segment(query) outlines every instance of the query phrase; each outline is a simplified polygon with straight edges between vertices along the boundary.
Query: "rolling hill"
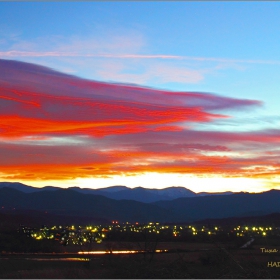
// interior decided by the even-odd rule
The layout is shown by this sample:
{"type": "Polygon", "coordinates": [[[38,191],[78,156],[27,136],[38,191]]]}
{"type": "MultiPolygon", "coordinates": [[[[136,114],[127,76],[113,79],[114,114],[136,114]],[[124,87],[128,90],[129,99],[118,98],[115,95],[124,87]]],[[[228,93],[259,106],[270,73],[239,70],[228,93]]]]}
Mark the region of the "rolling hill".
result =
{"type": "MultiPolygon", "coordinates": [[[[225,195],[232,194],[232,192],[218,193],[209,193],[205,192],[201,193],[196,193],[186,188],[182,187],[170,187],[162,189],[152,189],[140,187],[133,188],[129,188],[125,186],[113,186],[111,187],[95,189],[88,188],[72,187],[68,188],[76,191],[83,194],[92,194],[101,195],[112,199],[119,200],[125,199],[130,200],[134,200],[140,202],[149,203],[158,201],[163,200],[171,200],[184,197],[195,197],[213,195],[225,195]]],[[[42,188],[37,188],[25,185],[21,183],[16,183],[0,182],[0,188],[7,187],[15,189],[26,193],[39,192],[47,190],[50,191],[55,191],[61,188],[51,186],[47,186],[42,188]]]]}
{"type": "Polygon", "coordinates": [[[23,211],[30,210],[43,211],[50,214],[67,216],[68,217],[87,217],[93,219],[100,219],[109,221],[116,220],[123,222],[148,222],[152,221],[156,222],[191,222],[204,219],[216,219],[234,217],[257,216],[280,212],[280,191],[276,190],[272,190],[267,192],[254,194],[248,193],[240,193],[229,195],[208,196],[196,197],[188,197],[171,200],[164,200],[151,203],[144,203],[133,200],[115,200],[101,195],[81,193],[73,189],[65,189],[45,190],[29,193],[25,193],[15,189],[4,187],[0,189],[0,208],[6,210],[14,210],[23,211]]]}

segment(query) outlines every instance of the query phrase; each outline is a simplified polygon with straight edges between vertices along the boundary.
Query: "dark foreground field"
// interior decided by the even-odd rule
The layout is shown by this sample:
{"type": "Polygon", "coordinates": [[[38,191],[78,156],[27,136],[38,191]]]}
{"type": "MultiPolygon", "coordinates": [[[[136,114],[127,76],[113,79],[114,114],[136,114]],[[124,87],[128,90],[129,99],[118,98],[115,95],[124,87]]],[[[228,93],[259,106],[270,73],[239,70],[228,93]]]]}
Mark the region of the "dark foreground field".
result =
{"type": "MultiPolygon", "coordinates": [[[[17,254],[2,254],[1,258],[0,275],[1,278],[15,278],[19,279],[26,278],[39,279],[54,278],[58,279],[73,278],[162,278],[235,278],[239,279],[254,278],[271,278],[278,279],[280,276],[280,266],[268,267],[268,262],[275,262],[280,261],[280,253],[262,253],[260,248],[267,247],[267,244],[261,244],[255,245],[248,249],[238,249],[216,243],[211,244],[178,242],[163,242],[157,244],[157,249],[168,249],[168,253],[148,253],[120,255],[112,254],[90,256],[73,254],[27,254],[23,255],[17,254]],[[82,257],[86,259],[82,261],[56,260],[59,258],[68,258],[71,257],[82,257]]],[[[122,244],[130,249],[141,246],[141,244],[122,244]]],[[[103,246],[108,248],[108,244],[104,242],[103,246]]]]}

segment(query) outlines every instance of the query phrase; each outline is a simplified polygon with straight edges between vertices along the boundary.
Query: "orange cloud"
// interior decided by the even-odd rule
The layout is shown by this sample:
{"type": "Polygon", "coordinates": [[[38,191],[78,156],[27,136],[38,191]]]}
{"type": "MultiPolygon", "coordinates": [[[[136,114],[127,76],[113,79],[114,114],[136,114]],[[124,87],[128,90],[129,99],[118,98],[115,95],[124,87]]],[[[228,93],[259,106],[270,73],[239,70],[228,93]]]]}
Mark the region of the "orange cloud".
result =
{"type": "Polygon", "coordinates": [[[224,97],[206,93],[165,91],[129,85],[103,83],[85,80],[36,65],[11,61],[0,60],[0,159],[1,177],[11,180],[45,180],[54,179],[59,180],[97,176],[113,176],[121,173],[128,175],[146,172],[206,174],[222,174],[226,176],[266,176],[270,174],[279,174],[279,162],[267,151],[279,145],[280,139],[280,132],[276,130],[243,133],[216,131],[200,131],[195,129],[196,124],[203,122],[210,123],[229,116],[219,113],[219,110],[246,108],[262,104],[259,101],[224,97]],[[261,165],[253,169],[247,168],[255,165],[261,165]],[[242,153],[252,153],[242,157],[242,153]],[[272,166],[271,170],[264,166],[272,166]]]}

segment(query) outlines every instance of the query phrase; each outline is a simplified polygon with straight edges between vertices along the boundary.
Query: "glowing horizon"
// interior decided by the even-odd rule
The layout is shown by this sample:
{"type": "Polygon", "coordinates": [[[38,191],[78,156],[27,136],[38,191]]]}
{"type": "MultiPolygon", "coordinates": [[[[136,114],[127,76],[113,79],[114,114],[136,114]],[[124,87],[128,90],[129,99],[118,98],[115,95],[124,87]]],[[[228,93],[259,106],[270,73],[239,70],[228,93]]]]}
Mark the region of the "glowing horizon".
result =
{"type": "Polygon", "coordinates": [[[36,182],[60,181],[77,182],[79,186],[100,187],[119,184],[134,187],[138,186],[160,188],[179,185],[195,190],[203,191],[202,186],[212,191],[242,189],[246,184],[246,189],[253,191],[265,190],[269,184],[260,184],[261,180],[278,175],[279,165],[274,163],[276,151],[271,155],[271,146],[277,148],[280,138],[280,130],[265,130],[245,132],[209,131],[195,128],[201,124],[211,124],[220,119],[232,119],[231,115],[218,113],[227,109],[233,110],[260,106],[261,102],[256,100],[236,99],[206,93],[190,92],[174,92],[143,88],[138,86],[111,84],[85,80],[34,65],[5,60],[1,60],[0,65],[3,83],[1,90],[2,110],[0,147],[3,157],[0,162],[2,175],[0,180],[9,181],[14,180],[36,182]],[[244,183],[235,187],[233,182],[239,181],[244,183]]]}
{"type": "Polygon", "coordinates": [[[38,187],[49,185],[65,187],[75,186],[93,188],[123,185],[128,187],[163,188],[174,186],[183,186],[195,192],[249,191],[256,192],[280,188],[280,118],[278,105],[279,69],[279,50],[275,47],[280,29],[276,3],[254,3],[254,10],[251,3],[197,3],[193,2],[171,3],[70,3],[15,3],[4,3],[0,4],[0,70],[0,181],[26,183],[38,187]],[[163,19],[169,22],[168,28],[163,30],[161,23],[163,19]],[[270,30],[276,36],[268,36],[266,30],[270,30]],[[152,9],[154,18],[147,16],[152,9]],[[47,15],[48,11],[53,14],[51,20],[47,15]],[[31,22],[25,19],[31,16],[31,22]],[[265,38],[263,43],[259,38],[265,38]]]}
{"type": "Polygon", "coordinates": [[[67,188],[76,187],[94,189],[104,188],[116,186],[124,186],[132,189],[134,188],[141,187],[151,189],[163,189],[171,187],[184,187],[196,193],[205,192],[211,193],[220,192],[240,192],[247,191],[245,192],[255,193],[267,191],[271,189],[280,189],[262,179],[238,178],[224,178],[220,177],[202,178],[197,178],[190,176],[185,176],[173,174],[159,174],[148,173],[141,176],[131,176],[127,177],[123,176],[117,176],[111,179],[105,179],[79,178],[72,180],[67,180],[53,181],[51,180],[42,182],[34,181],[22,180],[21,183],[35,187],[41,188],[47,186],[51,186],[63,188],[67,188]],[[152,180],[166,182],[159,187],[151,183],[152,180]],[[244,185],[250,186],[244,190],[244,185]],[[141,185],[138,185],[137,182],[141,182],[141,185]],[[187,181],[188,186],[185,185],[187,181]]]}

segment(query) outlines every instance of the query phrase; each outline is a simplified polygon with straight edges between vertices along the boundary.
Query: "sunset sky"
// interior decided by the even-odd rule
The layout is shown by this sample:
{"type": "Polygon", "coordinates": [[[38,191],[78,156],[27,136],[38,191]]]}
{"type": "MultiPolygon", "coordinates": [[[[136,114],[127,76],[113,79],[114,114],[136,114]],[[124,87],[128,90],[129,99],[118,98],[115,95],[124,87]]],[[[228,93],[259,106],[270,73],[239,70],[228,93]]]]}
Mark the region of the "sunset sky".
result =
{"type": "Polygon", "coordinates": [[[50,185],[61,187],[76,186],[94,188],[122,185],[133,187],[163,188],[173,186],[182,186],[196,192],[237,191],[261,192],[272,188],[280,190],[280,2],[197,2],[141,2],[0,2],[0,181],[19,182],[38,187],[50,185]]]}

